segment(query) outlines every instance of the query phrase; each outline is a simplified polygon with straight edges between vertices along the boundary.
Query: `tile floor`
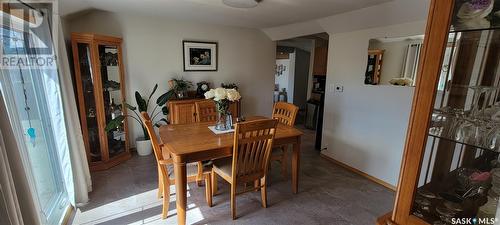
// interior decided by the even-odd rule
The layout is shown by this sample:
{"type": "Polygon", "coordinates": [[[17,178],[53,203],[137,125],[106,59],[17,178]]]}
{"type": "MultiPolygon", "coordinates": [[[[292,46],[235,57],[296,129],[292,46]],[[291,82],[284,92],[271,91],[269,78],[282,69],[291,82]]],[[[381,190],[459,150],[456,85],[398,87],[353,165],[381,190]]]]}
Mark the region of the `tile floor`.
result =
{"type": "MultiPolygon", "coordinates": [[[[237,220],[231,220],[228,186],[223,180],[219,178],[219,194],[214,197],[214,205],[211,209],[206,204],[204,193],[204,187],[198,187],[193,183],[189,184],[188,193],[188,205],[187,220],[189,224],[269,224],[330,224],[341,225],[345,224],[362,225],[374,224],[377,217],[391,210],[394,199],[394,192],[346,170],[320,157],[319,152],[314,149],[314,133],[305,129],[302,147],[301,168],[299,182],[299,193],[295,195],[291,193],[290,179],[284,180],[279,173],[279,164],[273,165],[268,192],[268,208],[261,208],[260,192],[253,192],[237,196],[237,220]]],[[[72,219],[70,224],[97,224],[101,225],[128,224],[176,224],[177,218],[175,212],[175,187],[171,186],[170,208],[169,217],[163,221],[160,217],[161,211],[161,200],[157,199],[157,172],[153,155],[144,157],[135,156],[125,163],[105,171],[92,173],[93,190],[90,194],[91,202],[85,206],[78,209],[72,219]]]]}

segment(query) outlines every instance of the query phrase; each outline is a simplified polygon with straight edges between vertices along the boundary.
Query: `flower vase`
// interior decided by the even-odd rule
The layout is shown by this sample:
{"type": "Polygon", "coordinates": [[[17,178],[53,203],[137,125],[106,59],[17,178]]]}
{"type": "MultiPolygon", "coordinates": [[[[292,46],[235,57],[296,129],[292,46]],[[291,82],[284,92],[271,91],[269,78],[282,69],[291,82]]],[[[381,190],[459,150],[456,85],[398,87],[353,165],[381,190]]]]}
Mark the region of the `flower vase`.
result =
{"type": "Polygon", "coordinates": [[[216,130],[223,131],[231,129],[230,125],[229,127],[228,124],[228,114],[224,113],[218,112],[217,117],[217,119],[215,127],[216,130]]]}
{"type": "Polygon", "coordinates": [[[215,101],[216,108],[217,114],[217,121],[215,127],[216,131],[217,130],[223,131],[231,129],[231,126],[228,126],[228,115],[230,114],[229,111],[229,102],[227,99],[223,99],[221,100],[215,101]]]}

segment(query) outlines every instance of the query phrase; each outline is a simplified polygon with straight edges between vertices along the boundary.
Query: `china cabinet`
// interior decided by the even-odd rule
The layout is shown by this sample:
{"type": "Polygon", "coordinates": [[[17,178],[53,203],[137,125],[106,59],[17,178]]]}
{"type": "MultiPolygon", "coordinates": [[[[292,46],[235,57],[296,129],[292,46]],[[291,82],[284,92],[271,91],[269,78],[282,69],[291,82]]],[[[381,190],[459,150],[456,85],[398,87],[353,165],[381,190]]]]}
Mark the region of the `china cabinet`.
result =
{"type": "Polygon", "coordinates": [[[121,38],[112,37],[83,33],[72,33],[72,46],[74,65],[74,80],[77,91],[79,112],[83,137],[87,155],[88,162],[91,170],[100,170],[107,169],[129,159],[131,155],[129,150],[127,120],[120,126],[113,130],[106,132],[105,128],[107,123],[111,120],[119,116],[126,116],[127,110],[122,105],[125,101],[125,93],[124,72],[122,60],[121,38]]]}
{"type": "Polygon", "coordinates": [[[470,1],[457,0],[453,1],[432,0],[430,7],[421,62],[415,91],[395,203],[393,211],[379,218],[376,224],[463,224],[467,221],[473,221],[468,224],[493,224],[498,216],[497,212],[500,193],[500,64],[500,0],[470,1]]]}

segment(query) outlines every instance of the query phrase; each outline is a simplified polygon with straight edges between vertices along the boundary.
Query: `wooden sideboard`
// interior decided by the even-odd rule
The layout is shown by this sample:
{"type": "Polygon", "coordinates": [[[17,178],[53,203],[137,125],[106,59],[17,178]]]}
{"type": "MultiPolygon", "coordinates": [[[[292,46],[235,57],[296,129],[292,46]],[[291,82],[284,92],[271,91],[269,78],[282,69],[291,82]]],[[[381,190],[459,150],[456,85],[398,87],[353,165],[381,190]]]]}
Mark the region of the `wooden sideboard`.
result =
{"type": "MultiPolygon", "coordinates": [[[[185,124],[197,122],[196,119],[195,102],[199,101],[203,101],[206,99],[187,99],[185,100],[171,100],[168,102],[169,114],[169,120],[171,124],[185,124]]],[[[230,111],[234,118],[240,116],[240,102],[230,103],[230,111]]]]}

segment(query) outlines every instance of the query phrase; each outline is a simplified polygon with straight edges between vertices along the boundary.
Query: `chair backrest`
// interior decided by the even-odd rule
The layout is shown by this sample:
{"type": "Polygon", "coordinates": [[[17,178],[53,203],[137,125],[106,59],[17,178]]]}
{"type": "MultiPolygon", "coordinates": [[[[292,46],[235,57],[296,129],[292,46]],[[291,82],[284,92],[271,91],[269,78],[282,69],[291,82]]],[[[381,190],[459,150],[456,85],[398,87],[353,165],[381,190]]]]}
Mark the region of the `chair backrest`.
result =
{"type": "Polygon", "coordinates": [[[213,100],[202,100],[204,101],[199,101],[195,102],[195,106],[196,118],[197,122],[215,122],[217,119],[217,113],[215,104],[213,100]]]}
{"type": "Polygon", "coordinates": [[[282,123],[287,125],[292,126],[295,124],[297,113],[299,109],[298,107],[292,104],[284,102],[277,102],[274,104],[272,118],[277,120],[282,123]]]}
{"type": "Polygon", "coordinates": [[[234,136],[232,172],[232,178],[234,182],[246,182],[255,180],[263,177],[267,173],[271,151],[272,151],[272,145],[278,121],[274,119],[264,119],[238,123],[236,124],[234,136]]]}
{"type": "MultiPolygon", "coordinates": [[[[141,112],[141,117],[143,124],[147,131],[149,135],[157,163],[159,164],[160,161],[165,160],[171,156],[164,157],[161,146],[163,145],[159,143],[159,142],[151,120],[150,117],[147,112],[141,112]]],[[[166,166],[159,166],[160,169],[163,176],[168,178],[168,172],[166,166]]]]}

